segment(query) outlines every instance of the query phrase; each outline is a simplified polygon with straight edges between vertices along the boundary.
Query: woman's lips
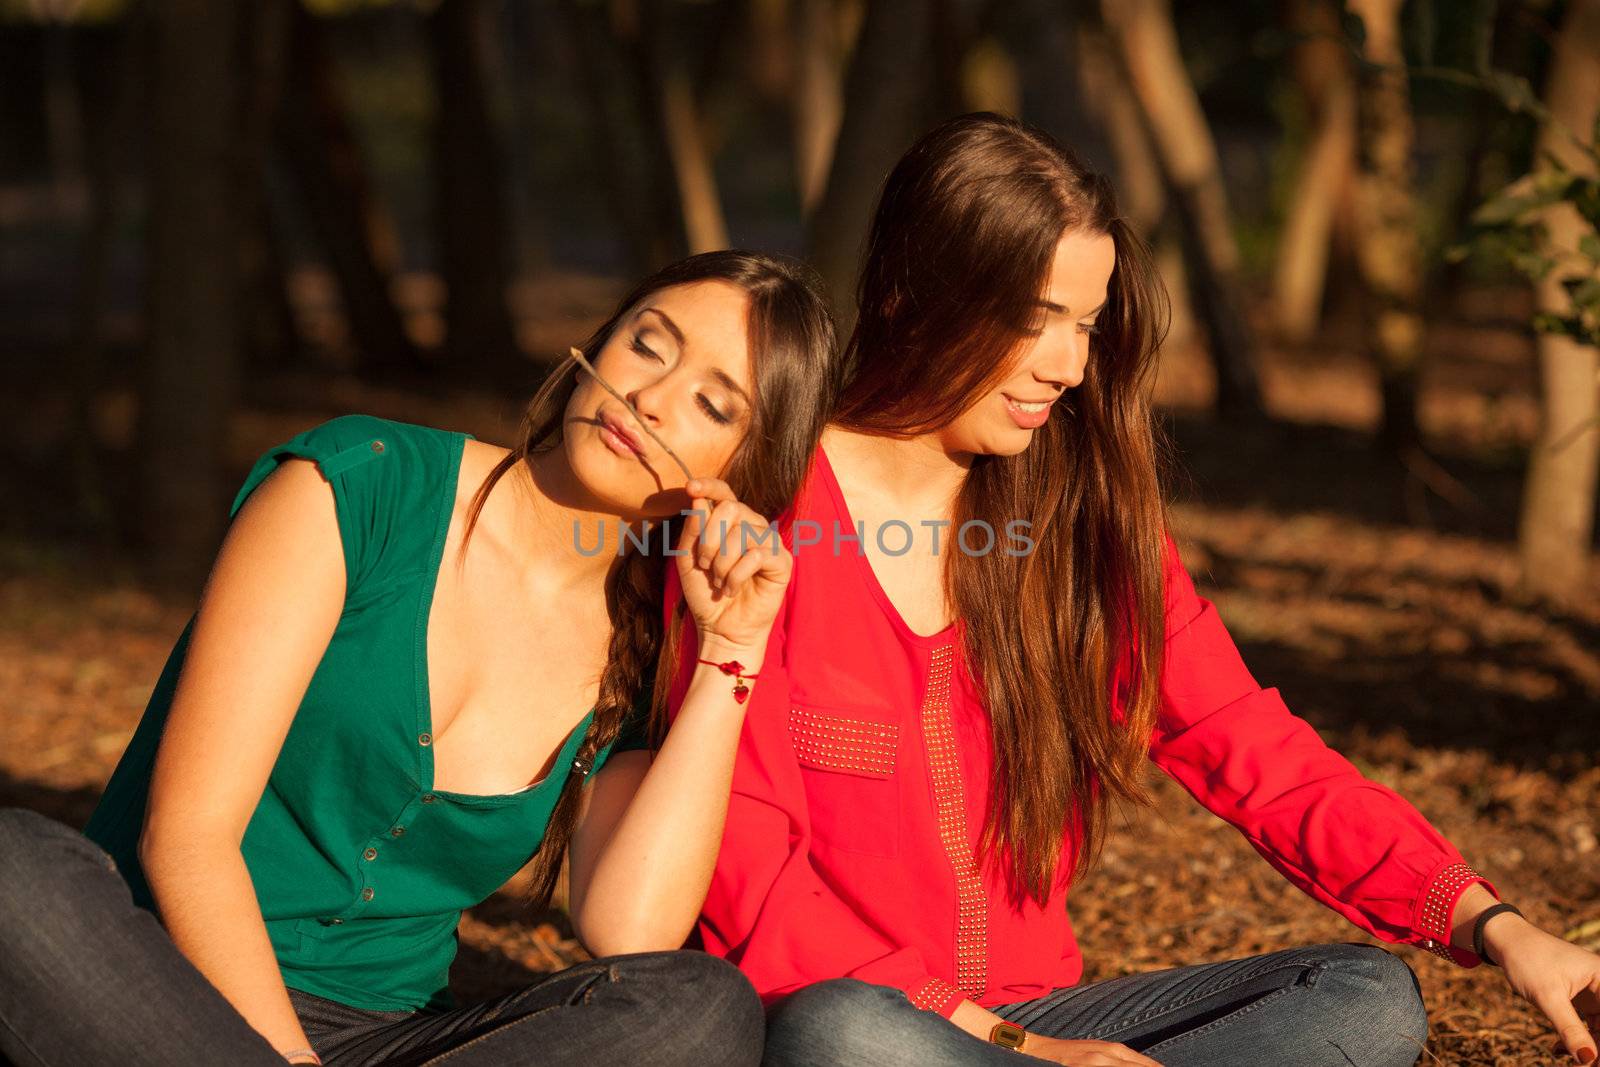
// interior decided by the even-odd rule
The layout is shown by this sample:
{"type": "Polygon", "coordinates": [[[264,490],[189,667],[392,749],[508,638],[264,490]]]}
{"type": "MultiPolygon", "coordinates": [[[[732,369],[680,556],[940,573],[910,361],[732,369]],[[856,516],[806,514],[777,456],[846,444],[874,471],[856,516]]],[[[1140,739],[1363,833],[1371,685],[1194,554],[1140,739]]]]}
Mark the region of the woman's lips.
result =
{"type": "Polygon", "coordinates": [[[602,411],[599,415],[601,435],[607,446],[623,455],[642,458],[647,454],[638,436],[617,418],[614,412],[602,411]]]}
{"type": "Polygon", "coordinates": [[[620,434],[608,424],[602,423],[600,434],[602,440],[613,452],[628,458],[642,458],[643,453],[632,444],[630,440],[620,434]]]}
{"type": "Polygon", "coordinates": [[[1019,427],[1027,429],[1037,428],[1047,421],[1053,408],[1053,401],[1046,403],[1042,408],[1032,411],[1025,410],[1018,406],[1018,402],[1008,395],[1003,394],[1008,412],[1019,427]]]}

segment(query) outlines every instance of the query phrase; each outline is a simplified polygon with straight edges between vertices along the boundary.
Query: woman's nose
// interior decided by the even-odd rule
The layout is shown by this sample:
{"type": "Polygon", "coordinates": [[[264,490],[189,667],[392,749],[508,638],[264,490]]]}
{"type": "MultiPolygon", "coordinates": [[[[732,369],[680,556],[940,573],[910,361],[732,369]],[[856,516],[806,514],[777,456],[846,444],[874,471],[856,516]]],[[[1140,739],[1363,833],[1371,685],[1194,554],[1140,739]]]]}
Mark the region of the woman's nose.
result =
{"type": "Polygon", "coordinates": [[[641,417],[649,420],[653,425],[659,423],[659,408],[663,401],[661,382],[653,382],[637,388],[625,394],[627,398],[641,417]]]}
{"type": "Polygon", "coordinates": [[[1051,347],[1050,357],[1038,370],[1039,376],[1064,390],[1079,385],[1083,378],[1088,355],[1088,339],[1077,335],[1075,330],[1073,335],[1051,347]]]}

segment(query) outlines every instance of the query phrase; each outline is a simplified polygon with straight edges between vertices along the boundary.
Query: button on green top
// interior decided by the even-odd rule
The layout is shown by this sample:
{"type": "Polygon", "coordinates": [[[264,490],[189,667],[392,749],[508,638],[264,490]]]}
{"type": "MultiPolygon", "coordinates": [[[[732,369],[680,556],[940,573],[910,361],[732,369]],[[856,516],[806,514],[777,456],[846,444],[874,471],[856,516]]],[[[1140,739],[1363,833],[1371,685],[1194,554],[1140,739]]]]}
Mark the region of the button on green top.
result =
{"type": "MultiPolygon", "coordinates": [[[[426,657],[428,616],[452,511],[467,434],[352,413],[328,420],[261,454],[235,497],[230,517],[285,456],[313,459],[333,489],[347,572],[344,613],[307,689],[240,845],[286,985],[357,1007],[379,1010],[445,1009],[455,1006],[447,984],[461,912],[497,890],[535,854],[592,711],[569,734],[544,781],[529,790],[497,795],[458,794],[434,789],[431,709],[426,657]]],[[[141,720],[84,832],[111,853],[141,907],[155,908],[136,856],[152,765],[195,620],[192,615],[170,654],[141,720]]],[[[648,747],[643,728],[646,687],[616,742],[598,755],[597,769],[611,752],[648,747]]]]}

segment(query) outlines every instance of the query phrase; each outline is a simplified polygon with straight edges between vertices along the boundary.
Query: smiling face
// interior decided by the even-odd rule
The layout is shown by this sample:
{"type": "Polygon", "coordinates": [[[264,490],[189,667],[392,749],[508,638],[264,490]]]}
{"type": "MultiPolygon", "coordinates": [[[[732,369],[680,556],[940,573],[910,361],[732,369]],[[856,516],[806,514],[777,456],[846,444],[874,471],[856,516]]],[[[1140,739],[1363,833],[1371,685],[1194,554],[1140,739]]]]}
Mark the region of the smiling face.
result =
{"type": "Polygon", "coordinates": [[[1073,229],[1062,236],[1056,247],[1044,296],[1040,297],[1036,332],[1026,338],[1010,373],[1000,384],[937,433],[946,452],[1010,455],[1023,451],[1031,441],[1035,430],[1055,414],[1055,401],[1067,390],[1083,382],[1096,316],[1105,301],[1115,262],[1115,245],[1110,235],[1073,229]]]}
{"type": "MultiPolygon", "coordinates": [[[[591,363],[603,378],[634,405],[651,430],[669,445],[697,477],[719,477],[744,437],[752,416],[753,377],[747,327],[749,299],[744,289],[730,282],[709,280],[671,286],[652,293],[623,315],[591,363]]],[[[686,504],[685,474],[612,394],[579,368],[577,384],[565,410],[563,444],[572,472],[593,498],[594,506],[625,515],[670,515],[686,504]]]]}

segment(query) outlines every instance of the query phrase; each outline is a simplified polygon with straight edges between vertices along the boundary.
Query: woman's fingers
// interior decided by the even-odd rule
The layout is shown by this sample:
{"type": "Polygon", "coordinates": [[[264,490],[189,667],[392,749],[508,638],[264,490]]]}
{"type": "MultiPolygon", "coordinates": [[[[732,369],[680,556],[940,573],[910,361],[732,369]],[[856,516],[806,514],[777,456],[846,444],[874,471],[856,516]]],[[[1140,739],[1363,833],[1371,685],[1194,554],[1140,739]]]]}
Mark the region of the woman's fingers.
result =
{"type": "Polygon", "coordinates": [[[705,477],[698,477],[686,483],[685,488],[692,498],[705,498],[718,502],[737,499],[727,482],[719,478],[705,477]]]}
{"type": "Polygon", "coordinates": [[[1109,1044],[1099,1047],[1093,1047],[1083,1051],[1070,1054],[1060,1061],[1073,1067],[1162,1067],[1157,1062],[1121,1045],[1115,1044],[1109,1044]]]}
{"type": "Polygon", "coordinates": [[[747,581],[760,571],[767,561],[770,554],[764,547],[758,546],[745,553],[729,571],[717,586],[720,592],[728,596],[736,596],[747,581]]]}
{"type": "Polygon", "coordinates": [[[1074,1067],[1163,1067],[1159,1062],[1120,1043],[1088,1039],[1059,1039],[1030,1034],[1022,1050],[1033,1058],[1074,1067]]]}
{"type": "Polygon", "coordinates": [[[685,489],[690,495],[689,512],[686,518],[684,535],[677,546],[679,550],[688,550],[689,546],[697,542],[706,526],[707,517],[718,503],[735,499],[733,492],[725,481],[715,478],[695,478],[686,483],[685,489]]]}
{"type": "Polygon", "coordinates": [[[686,553],[695,551],[704,525],[704,516],[708,508],[705,501],[691,498],[689,511],[685,518],[685,523],[675,551],[686,553]]]}
{"type": "Polygon", "coordinates": [[[754,576],[766,569],[772,569],[776,578],[788,570],[787,551],[776,530],[768,520],[736,499],[725,481],[713,478],[696,478],[686,484],[692,490],[691,507],[678,548],[680,552],[691,553],[694,567],[703,572],[712,592],[733,595],[754,576]]]}
{"type": "Polygon", "coordinates": [[[760,517],[740,517],[736,526],[732,528],[723,551],[715,559],[712,570],[720,584],[725,584],[735,568],[747,558],[753,555],[761,560],[763,549],[771,549],[771,542],[776,540],[776,534],[760,517]]]}
{"type": "Polygon", "coordinates": [[[699,517],[699,533],[694,547],[696,568],[709,572],[709,566],[721,542],[716,516],[716,510],[721,504],[708,500],[701,500],[698,505],[704,511],[699,517]]]}
{"type": "Polygon", "coordinates": [[[770,524],[752,510],[736,501],[724,501],[712,510],[706,522],[706,533],[697,549],[697,564],[721,579],[746,552],[764,542],[775,539],[775,533],[769,533],[770,524]]]}
{"type": "Polygon", "coordinates": [[[735,556],[740,552],[740,522],[744,508],[736,501],[728,500],[715,504],[707,517],[705,531],[697,550],[697,564],[711,574],[719,560],[731,554],[735,556]]]}
{"type": "Polygon", "coordinates": [[[1597,1048],[1595,1039],[1577,1013],[1571,1000],[1558,989],[1533,997],[1534,1002],[1546,1015],[1554,1025],[1564,1046],[1576,1063],[1593,1063],[1596,1059],[1597,1048]]]}

